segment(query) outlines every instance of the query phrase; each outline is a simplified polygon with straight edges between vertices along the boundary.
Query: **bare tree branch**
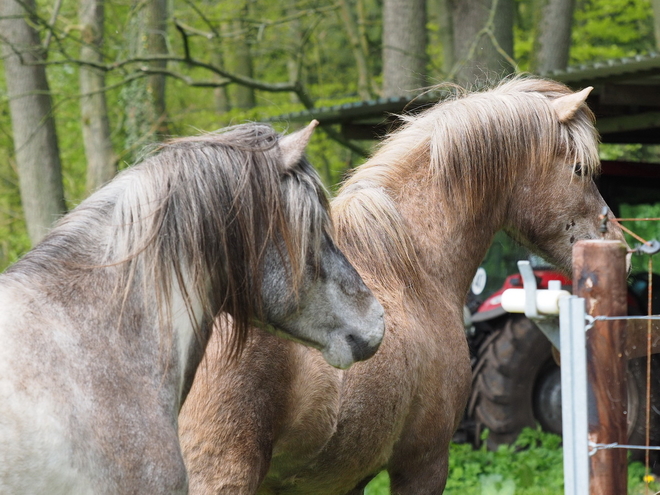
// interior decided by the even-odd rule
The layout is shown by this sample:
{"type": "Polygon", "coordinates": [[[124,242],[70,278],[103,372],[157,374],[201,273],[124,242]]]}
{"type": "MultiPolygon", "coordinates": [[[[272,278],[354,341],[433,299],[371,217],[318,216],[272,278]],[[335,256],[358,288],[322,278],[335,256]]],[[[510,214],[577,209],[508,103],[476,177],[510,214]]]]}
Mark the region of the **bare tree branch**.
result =
{"type": "MultiPolygon", "coordinates": [[[[139,74],[133,74],[136,75],[129,80],[135,80],[152,75],[164,75],[181,81],[191,87],[201,87],[214,88],[223,87],[234,82],[230,79],[218,80],[196,80],[188,76],[170,70],[145,66],[138,68],[139,74]]],[[[129,81],[126,79],[118,85],[124,84],[129,81]]]]}
{"type": "Polygon", "coordinates": [[[473,58],[476,50],[482,37],[488,37],[491,41],[496,51],[510,64],[515,73],[520,73],[519,68],[515,61],[502,48],[495,36],[495,17],[497,10],[499,0],[493,0],[489,12],[488,18],[483,28],[477,32],[473,39],[469,49],[465,58],[456,62],[447,77],[448,80],[454,80],[459,71],[465,66],[467,62],[473,58]]]}
{"type": "Polygon", "coordinates": [[[345,138],[330,125],[321,124],[320,126],[325,133],[333,140],[354,152],[360,156],[365,157],[369,156],[369,152],[364,149],[358,145],[345,138]]]}
{"type": "MultiPolygon", "coordinates": [[[[259,26],[260,34],[268,27],[284,24],[302,18],[313,18],[317,14],[325,14],[339,9],[340,5],[336,3],[330,6],[314,8],[303,10],[291,15],[280,17],[276,20],[266,19],[253,19],[246,17],[241,19],[244,23],[259,26]]],[[[206,32],[201,30],[187,25],[179,21],[182,27],[191,33],[210,39],[217,38],[231,38],[244,33],[244,30],[235,31],[228,33],[220,33],[197,6],[190,0],[185,1],[201,18],[212,32],[206,32]]]]}
{"type": "Polygon", "coordinates": [[[188,36],[193,35],[200,36],[208,40],[212,40],[217,38],[221,38],[221,34],[214,32],[207,32],[197,28],[188,25],[183,22],[179,19],[173,18],[174,23],[177,25],[177,29],[181,29],[185,30],[188,36]]]}
{"type": "MultiPolygon", "coordinates": [[[[184,42],[184,56],[164,55],[139,56],[109,63],[102,63],[93,61],[83,60],[75,56],[70,55],[62,43],[62,39],[72,39],[81,44],[87,44],[65,32],[63,36],[57,34],[52,24],[39,17],[34,13],[35,20],[53,34],[52,39],[59,43],[59,53],[63,58],[58,60],[27,62],[27,64],[44,65],[59,65],[74,64],[80,66],[86,66],[107,72],[123,69],[135,64],[144,64],[157,61],[166,62],[182,63],[193,67],[207,70],[224,78],[214,85],[210,82],[200,82],[199,84],[205,87],[222,87],[230,82],[269,92],[293,92],[300,96],[303,92],[299,81],[282,83],[269,83],[252,78],[235,74],[213,64],[194,58],[191,53],[184,25],[175,21],[176,28],[180,32],[184,42]]],[[[185,82],[194,82],[191,78],[173,72],[169,75],[185,82]]],[[[335,10],[336,6],[311,10],[315,12],[335,10]]],[[[301,100],[306,108],[311,100],[303,96],[301,100]]],[[[276,21],[259,21],[268,24],[277,24],[283,20],[276,21]]],[[[8,43],[19,57],[21,53],[8,43]]],[[[7,42],[4,38],[0,33],[0,40],[7,42]]],[[[205,19],[200,11],[196,9],[197,13],[205,19]]],[[[23,0],[17,0],[18,3],[24,5],[23,0]]],[[[299,16],[288,16],[287,20],[299,16]]],[[[210,21],[206,20],[207,25],[211,26],[210,21]]],[[[191,7],[193,2],[187,2],[191,7]]],[[[139,69],[144,75],[144,70],[139,69]]],[[[216,30],[215,35],[219,35],[216,30]]]]}
{"type": "Polygon", "coordinates": [[[214,37],[218,38],[222,38],[222,35],[216,28],[213,24],[195,4],[191,0],[186,0],[186,2],[199,16],[203,21],[211,30],[212,33],[209,35],[208,33],[204,35],[207,39],[211,39],[214,37]]]}
{"type": "MultiPolygon", "coordinates": [[[[108,63],[82,59],[71,55],[63,42],[68,40],[83,46],[89,43],[70,34],[77,29],[58,30],[55,25],[56,18],[61,7],[62,0],[56,0],[53,16],[50,21],[41,18],[33,11],[34,18],[39,25],[47,31],[47,47],[54,42],[59,46],[57,52],[61,58],[54,60],[42,60],[34,62],[22,61],[27,65],[75,65],[88,67],[109,73],[119,71],[126,75],[121,80],[94,91],[63,98],[62,102],[72,98],[81,98],[119,88],[133,81],[153,75],[164,75],[178,80],[192,87],[220,88],[233,83],[268,92],[290,92],[295,94],[306,109],[311,110],[316,105],[305,89],[301,80],[302,74],[302,52],[297,55],[298,68],[293,81],[271,83],[233,73],[212,63],[197,59],[191,52],[189,40],[190,36],[202,36],[207,39],[215,39],[230,38],[237,33],[220,33],[214,25],[192,1],[186,0],[187,4],[193,9],[208,28],[208,32],[189,26],[175,18],[174,24],[181,37],[183,45],[183,56],[169,55],[156,55],[132,57],[108,63]],[[218,80],[199,80],[171,69],[150,67],[146,64],[158,61],[183,64],[189,67],[203,69],[219,76],[218,80]]],[[[269,27],[285,23],[314,14],[332,12],[341,8],[337,2],[329,6],[305,10],[276,20],[244,19],[244,22],[259,26],[261,31],[269,27]]],[[[330,138],[361,156],[368,156],[366,150],[345,138],[330,125],[320,125],[330,138]]],[[[317,16],[314,23],[305,30],[301,47],[308,42],[314,29],[320,21],[317,16]]],[[[19,50],[7,43],[17,55],[21,55],[19,50]]],[[[25,0],[16,0],[23,5],[25,0]]],[[[6,42],[1,33],[0,40],[6,42]]]]}
{"type": "Polygon", "coordinates": [[[190,53],[189,43],[188,40],[188,36],[186,32],[182,26],[178,23],[176,19],[174,19],[174,23],[177,30],[181,35],[184,48],[184,58],[187,60],[191,58],[190,53]]]}
{"type": "Polygon", "coordinates": [[[62,4],[62,0],[56,0],[52,15],[48,24],[50,29],[47,32],[46,36],[44,40],[43,46],[46,53],[46,55],[50,44],[53,31],[53,26],[54,26],[60,11],[62,4]]]}

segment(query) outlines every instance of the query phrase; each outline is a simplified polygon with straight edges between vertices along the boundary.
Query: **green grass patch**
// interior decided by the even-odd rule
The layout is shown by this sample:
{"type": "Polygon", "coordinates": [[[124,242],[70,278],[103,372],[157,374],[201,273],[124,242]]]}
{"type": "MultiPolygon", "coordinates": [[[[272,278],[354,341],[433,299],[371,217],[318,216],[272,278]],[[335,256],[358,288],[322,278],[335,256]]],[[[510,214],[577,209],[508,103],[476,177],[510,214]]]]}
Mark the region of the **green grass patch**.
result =
{"type": "MultiPolygon", "coordinates": [[[[469,444],[452,444],[450,448],[449,475],[444,495],[563,495],[563,458],[560,437],[537,429],[525,429],[513,445],[499,447],[498,451],[489,451],[484,447],[475,450],[469,444]]],[[[654,477],[647,492],[644,479],[645,469],[642,464],[636,462],[629,464],[628,477],[628,495],[641,495],[654,494],[660,490],[660,485],[654,477]]],[[[365,495],[390,495],[389,479],[386,472],[382,472],[367,486],[365,495]]]]}

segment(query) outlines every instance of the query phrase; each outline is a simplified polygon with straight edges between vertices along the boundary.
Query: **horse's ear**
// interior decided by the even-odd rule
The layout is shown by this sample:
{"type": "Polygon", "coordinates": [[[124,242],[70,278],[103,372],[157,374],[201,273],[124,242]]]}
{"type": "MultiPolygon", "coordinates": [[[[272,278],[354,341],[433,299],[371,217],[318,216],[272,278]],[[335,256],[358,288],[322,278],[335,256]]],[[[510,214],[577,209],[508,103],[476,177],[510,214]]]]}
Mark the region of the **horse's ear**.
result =
{"type": "Polygon", "coordinates": [[[320,123],[314,118],[307,127],[281,138],[279,142],[279,146],[284,160],[284,164],[286,169],[293,167],[298,164],[303,155],[307,145],[315,128],[320,123]]]}
{"type": "Polygon", "coordinates": [[[581,105],[584,104],[593,87],[587,87],[580,91],[579,92],[560,97],[552,101],[552,105],[558,117],[560,122],[566,122],[573,118],[575,114],[581,105]]]}

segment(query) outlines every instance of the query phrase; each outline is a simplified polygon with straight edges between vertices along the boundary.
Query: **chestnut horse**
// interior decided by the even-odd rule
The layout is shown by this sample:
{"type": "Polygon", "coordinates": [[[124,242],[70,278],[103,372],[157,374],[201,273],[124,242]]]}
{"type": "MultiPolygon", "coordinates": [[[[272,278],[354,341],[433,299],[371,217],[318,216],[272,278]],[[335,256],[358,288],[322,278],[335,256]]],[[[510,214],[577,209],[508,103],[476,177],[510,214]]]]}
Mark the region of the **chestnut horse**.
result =
{"type": "MultiPolygon", "coordinates": [[[[598,144],[592,114],[584,103],[591,87],[576,94],[560,83],[532,78],[515,78],[485,92],[460,95],[429,108],[418,116],[404,117],[406,123],[386,140],[373,156],[348,179],[331,205],[339,244],[386,310],[387,333],[376,356],[343,372],[326,365],[314,351],[258,333],[252,334],[240,362],[228,362],[222,345],[211,343],[180,416],[180,434],[192,494],[270,494],[359,495],[368,481],[383,468],[389,472],[392,493],[404,495],[440,494],[447,479],[449,444],[463,414],[470,391],[471,369],[463,325],[463,302],[473,276],[495,233],[501,229],[567,272],[571,267],[572,245],[579,239],[599,238],[599,215],[605,204],[591,177],[599,171],[598,144]]],[[[615,225],[605,237],[624,240],[615,225]]]]}
{"type": "Polygon", "coordinates": [[[244,344],[248,327],[255,323],[319,348],[331,364],[344,367],[375,353],[384,332],[383,309],[332,241],[327,202],[317,174],[302,155],[314,123],[304,131],[281,138],[266,125],[242,125],[220,133],[171,141],[136,167],[128,169],[63,218],[50,234],[21,260],[0,276],[0,494],[167,494],[187,492],[187,477],[177,437],[177,417],[204,351],[213,321],[231,320],[233,335],[223,343],[235,352],[244,344]]]}

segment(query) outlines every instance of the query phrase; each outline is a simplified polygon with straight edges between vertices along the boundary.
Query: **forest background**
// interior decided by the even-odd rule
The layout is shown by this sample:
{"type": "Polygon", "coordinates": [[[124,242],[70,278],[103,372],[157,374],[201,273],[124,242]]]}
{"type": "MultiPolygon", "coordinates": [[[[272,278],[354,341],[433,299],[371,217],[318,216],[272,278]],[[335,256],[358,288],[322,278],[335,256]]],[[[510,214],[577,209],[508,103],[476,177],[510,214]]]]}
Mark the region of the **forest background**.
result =
{"type": "MultiPolygon", "coordinates": [[[[571,65],[651,53],[658,50],[660,12],[660,0],[112,0],[0,0],[0,230],[0,271],[18,258],[43,236],[53,221],[122,169],[137,160],[143,146],[170,136],[187,135],[249,121],[260,121],[296,110],[395,95],[414,96],[422,88],[450,81],[477,88],[514,72],[545,73],[571,65]]],[[[307,153],[331,190],[375,142],[347,143],[336,128],[326,127],[315,134],[307,153]]],[[[656,160],[656,149],[633,145],[602,147],[603,157],[656,160]]]]}

